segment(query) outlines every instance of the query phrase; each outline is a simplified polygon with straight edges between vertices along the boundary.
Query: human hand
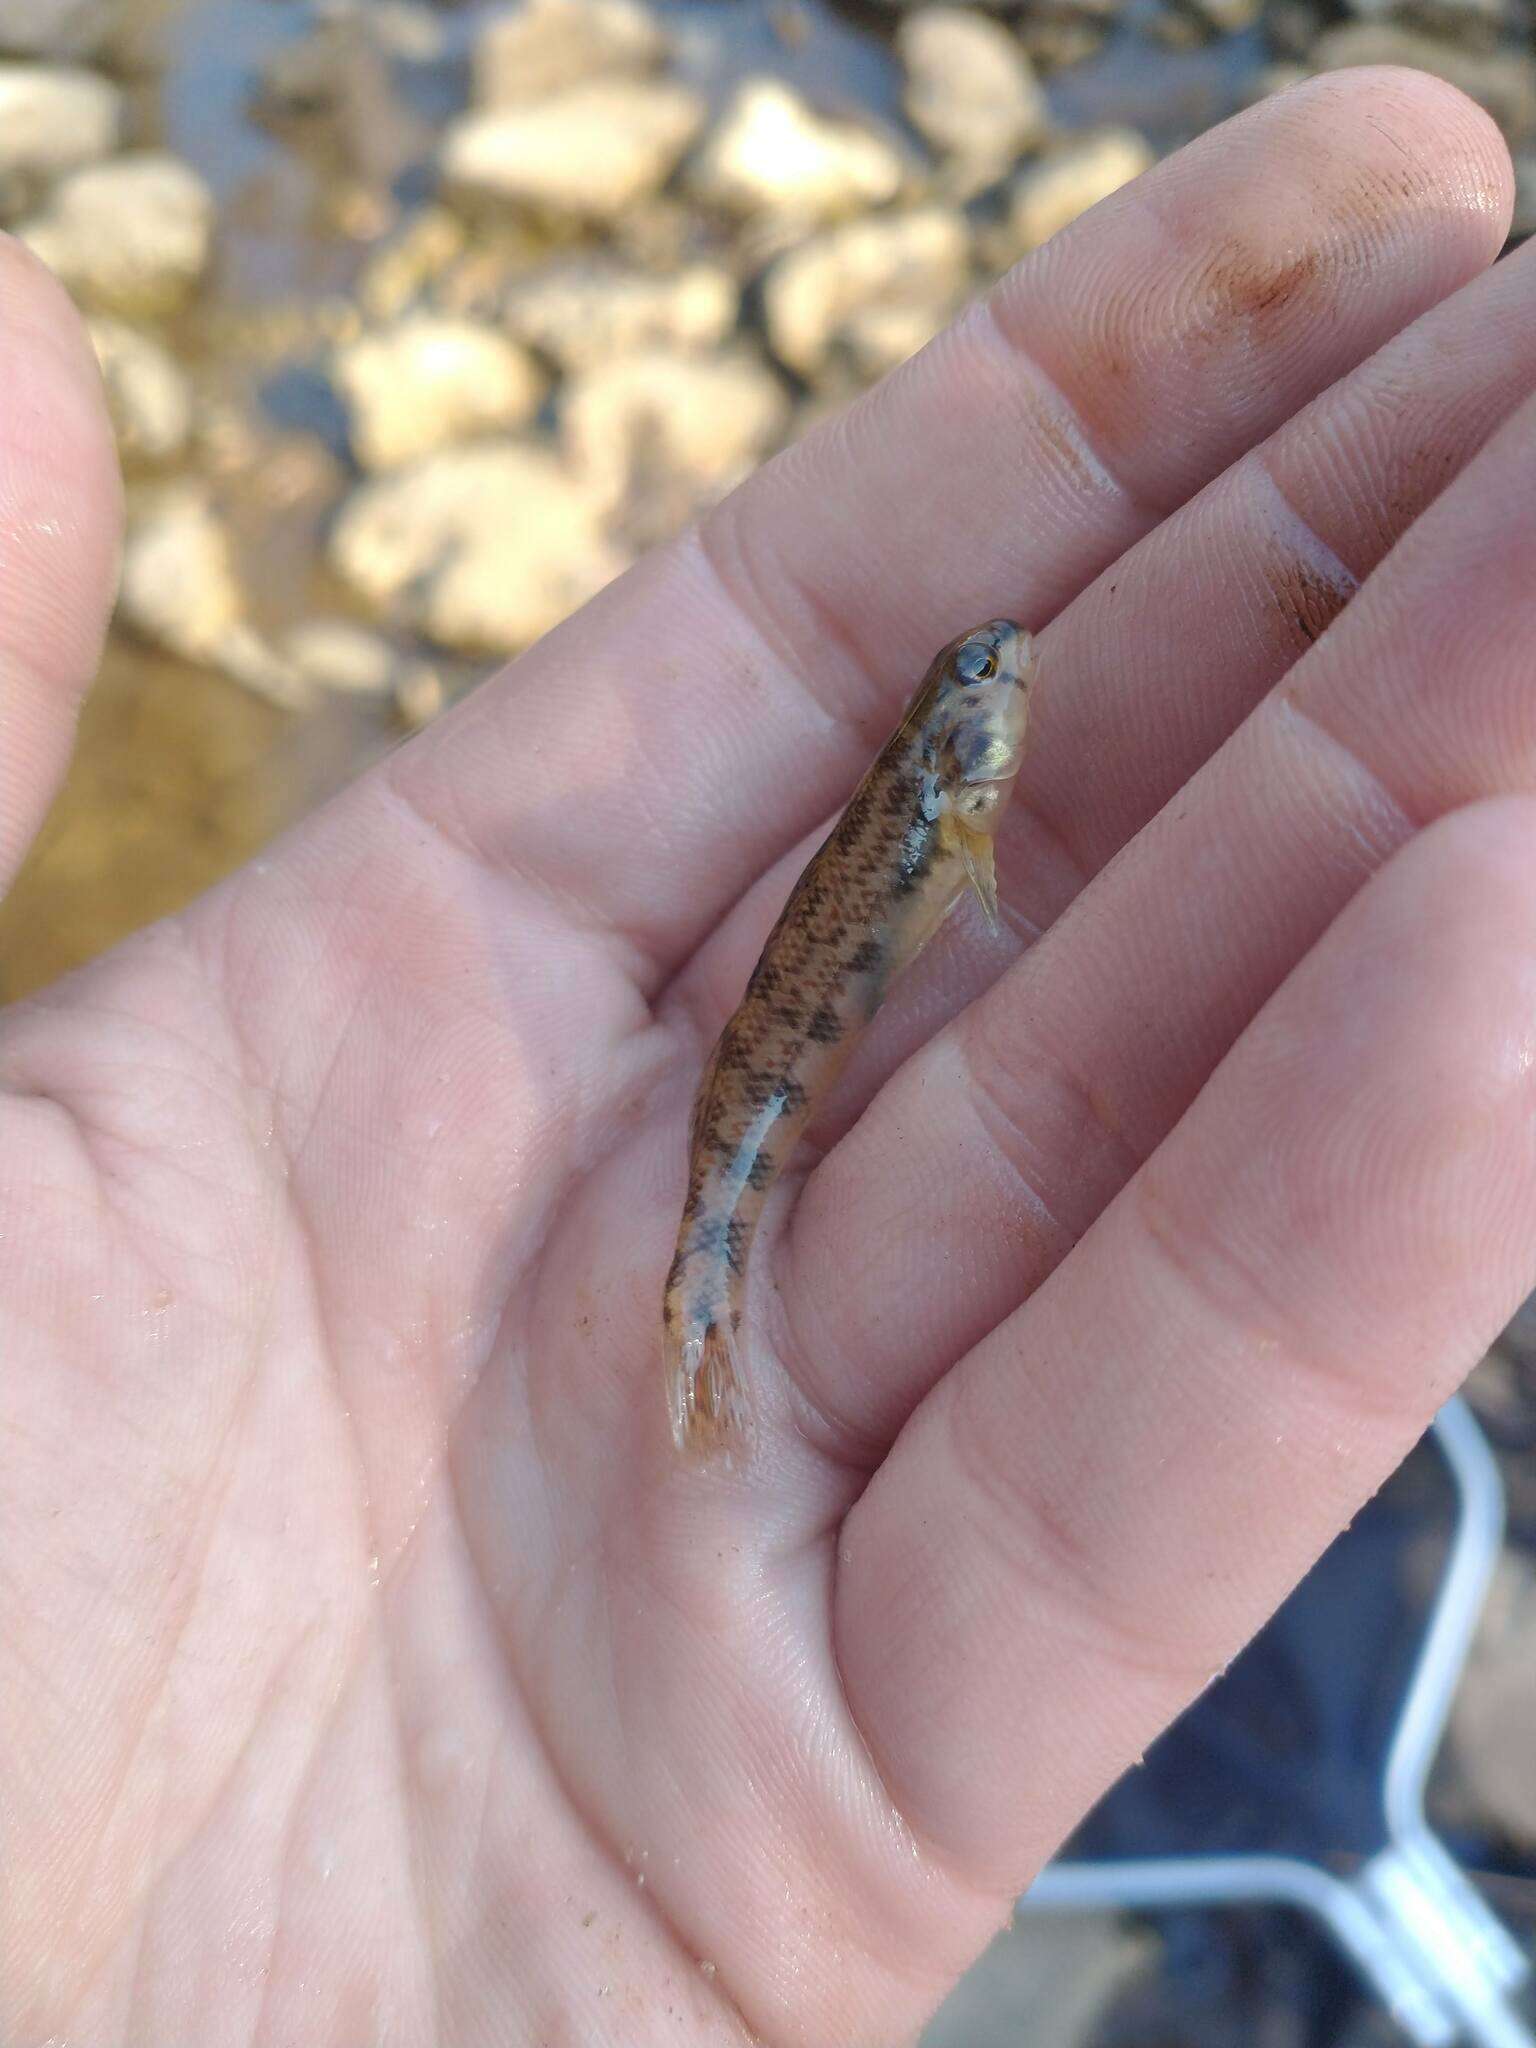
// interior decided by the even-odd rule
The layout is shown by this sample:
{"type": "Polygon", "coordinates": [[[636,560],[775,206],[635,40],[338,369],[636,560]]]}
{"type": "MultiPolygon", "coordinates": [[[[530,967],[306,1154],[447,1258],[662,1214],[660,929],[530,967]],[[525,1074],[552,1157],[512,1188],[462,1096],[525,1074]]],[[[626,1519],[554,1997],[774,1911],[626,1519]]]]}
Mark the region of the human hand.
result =
{"type": "MultiPolygon", "coordinates": [[[[1034,256],[935,345],[224,887],[3,1019],[0,1040],[0,1310],[5,1518],[0,1583],[0,2038],[31,2046],[720,2041],[867,2045],[909,2037],[1077,1816],[1235,1651],[1408,1447],[1523,1294],[1536,1234],[1536,493],[1536,250],[1497,267],[1511,195],[1503,145],[1467,101],[1414,73],[1352,73],[1312,83],[1196,143],[1034,256]],[[662,1394],[659,1322],[694,1082],[791,880],[942,640],[997,612],[1043,630],[1032,747],[999,851],[1003,938],[963,910],[893,995],[850,1074],[815,1165],[780,1184],[757,1246],[748,1354],[760,1424],[749,1462],[701,1473],[673,1455],[662,1394]]],[[[57,781],[108,597],[116,492],[89,355],[58,292],[17,252],[5,260],[0,852],[8,878],[57,781]]]]}

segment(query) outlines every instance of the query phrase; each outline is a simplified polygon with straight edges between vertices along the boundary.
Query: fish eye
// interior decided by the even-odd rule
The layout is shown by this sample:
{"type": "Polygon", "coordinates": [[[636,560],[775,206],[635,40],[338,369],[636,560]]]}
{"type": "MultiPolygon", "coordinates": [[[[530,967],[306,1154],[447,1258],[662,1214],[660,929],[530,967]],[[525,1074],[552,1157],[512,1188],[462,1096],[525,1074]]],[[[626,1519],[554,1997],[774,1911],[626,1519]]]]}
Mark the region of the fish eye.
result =
{"type": "Polygon", "coordinates": [[[978,684],[991,680],[997,675],[999,666],[996,654],[983,644],[970,643],[960,649],[956,657],[956,669],[963,683],[978,684]]]}

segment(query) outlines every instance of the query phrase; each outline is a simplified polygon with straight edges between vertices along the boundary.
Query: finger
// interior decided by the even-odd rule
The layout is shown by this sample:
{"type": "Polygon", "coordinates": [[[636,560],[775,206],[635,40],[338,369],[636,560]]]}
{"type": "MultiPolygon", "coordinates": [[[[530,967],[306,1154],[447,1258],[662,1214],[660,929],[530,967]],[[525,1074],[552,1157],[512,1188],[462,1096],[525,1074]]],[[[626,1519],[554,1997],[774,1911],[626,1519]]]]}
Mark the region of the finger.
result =
{"type": "Polygon", "coordinates": [[[100,376],[81,322],[60,286],[31,254],[7,238],[0,237],[0,532],[0,893],[8,885],[39,826],[67,766],[79,703],[96,667],[115,584],[121,491],[100,376]]]}
{"type": "Polygon", "coordinates": [[[1529,1286],[1536,1232],[1536,801],[1509,798],[1461,812],[1426,831],[1377,877],[1267,1006],[1170,1138],[1037,1296],[934,1390],[842,1529],[836,1648],[851,1703],[887,1785],[922,1837],[999,1888],[1014,1889],[1104,1787],[1227,1661],[1411,1443],[1529,1286]]]}
{"type": "MultiPolygon", "coordinates": [[[[1323,640],[1031,953],[898,1072],[806,1186],[780,1266],[792,1372],[843,1440],[879,1450],[942,1370],[1037,1287],[1177,1120],[1239,1031],[1373,868],[1421,822],[1473,796],[1536,787],[1536,762],[1510,743],[1532,717],[1536,611],[1524,588],[1536,525],[1528,490],[1536,417],[1527,404],[1422,516],[1323,640]]],[[[1199,586],[1202,551],[1240,593],[1234,623],[1203,605],[1230,665],[1192,634],[1201,669],[1246,675],[1225,716],[1279,664],[1271,608],[1240,595],[1262,585],[1266,523],[1276,477],[1314,531],[1367,534],[1363,507],[1393,498],[1393,439],[1432,478],[1443,432],[1448,465],[1508,393],[1504,365],[1527,387],[1536,377],[1528,329],[1536,270],[1523,258],[1448,306],[1358,379],[1377,403],[1345,386],[1267,451],[1257,481],[1240,470],[1113,576],[1124,596],[1199,586]],[[1453,432],[1433,387],[1450,385],[1445,363],[1468,370],[1468,404],[1453,432]],[[1246,563],[1218,538],[1243,535],[1243,506],[1256,506],[1246,563]],[[1260,658],[1246,669],[1233,631],[1247,616],[1260,658]],[[1480,375],[1471,345],[1486,317],[1490,352],[1480,375]],[[1186,567],[1180,530],[1195,537],[1186,567]]],[[[1138,682],[1180,721],[1181,643],[1169,599],[1128,620],[1126,660],[1138,682]]],[[[1086,649],[1112,645],[1100,620],[1121,598],[1102,588],[1076,607],[1047,651],[1071,698],[1086,649]]],[[[1110,851],[1104,797],[1084,790],[1086,860],[1110,851]]],[[[1105,740],[1100,782],[1135,784],[1105,740]]]]}
{"type": "Polygon", "coordinates": [[[764,868],[845,794],[935,647],[974,617],[1007,610],[1038,626],[1162,515],[1409,320],[1489,263],[1506,232],[1508,161],[1491,125],[1470,103],[1419,73],[1361,71],[1311,82],[1206,136],[1073,226],[876,393],[767,468],[695,533],[648,561],[542,643],[507,678],[392,763],[390,782],[416,809],[494,865],[557,887],[569,908],[630,939],[659,970],[675,964],[764,868]]]}

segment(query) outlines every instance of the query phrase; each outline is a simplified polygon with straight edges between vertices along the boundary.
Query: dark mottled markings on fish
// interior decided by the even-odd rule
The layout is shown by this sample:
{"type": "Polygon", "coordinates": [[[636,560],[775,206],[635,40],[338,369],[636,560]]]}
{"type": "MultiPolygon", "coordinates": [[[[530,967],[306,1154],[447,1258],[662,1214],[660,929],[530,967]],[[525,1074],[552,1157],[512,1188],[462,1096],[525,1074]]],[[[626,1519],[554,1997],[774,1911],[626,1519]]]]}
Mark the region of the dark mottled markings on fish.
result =
{"type": "Polygon", "coordinates": [[[730,1218],[726,1223],[724,1243],[725,1257],[730,1270],[739,1276],[745,1269],[745,1257],[750,1235],[746,1219],[738,1215],[730,1218]]]}
{"type": "Polygon", "coordinates": [[[823,1004],[813,1014],[807,1027],[807,1034],[812,1041],[821,1044],[833,1044],[842,1034],[842,1023],[835,1011],[823,1004]]]}

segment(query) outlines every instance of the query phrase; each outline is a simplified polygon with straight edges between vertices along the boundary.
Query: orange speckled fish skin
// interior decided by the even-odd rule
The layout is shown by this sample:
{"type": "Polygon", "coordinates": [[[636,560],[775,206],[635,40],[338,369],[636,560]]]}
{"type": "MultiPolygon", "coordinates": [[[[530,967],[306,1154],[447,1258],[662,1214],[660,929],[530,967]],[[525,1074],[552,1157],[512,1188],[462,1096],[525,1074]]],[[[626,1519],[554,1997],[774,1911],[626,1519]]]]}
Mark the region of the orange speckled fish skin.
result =
{"type": "Polygon", "coordinates": [[[747,1260],[763,1204],[813,1111],[829,1089],[896,976],[910,963],[969,885],[995,925],[992,837],[1006,807],[1022,755],[1034,661],[1033,642],[1015,623],[999,619],[958,638],[935,659],[906,714],[791,893],[744,993],[706,1065],[693,1111],[687,1195],[663,1304],[668,1410],[679,1450],[730,1449],[748,1436],[751,1411],[738,1355],[747,1260]]]}

